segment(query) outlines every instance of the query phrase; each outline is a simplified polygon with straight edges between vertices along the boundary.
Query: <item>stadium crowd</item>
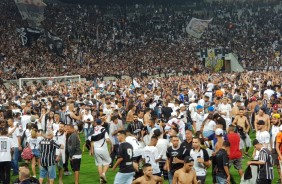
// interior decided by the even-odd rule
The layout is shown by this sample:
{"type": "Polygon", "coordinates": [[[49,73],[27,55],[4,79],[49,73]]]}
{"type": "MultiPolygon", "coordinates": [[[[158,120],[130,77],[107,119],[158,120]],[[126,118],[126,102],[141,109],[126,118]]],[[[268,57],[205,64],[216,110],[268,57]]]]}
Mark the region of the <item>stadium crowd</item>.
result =
{"type": "Polygon", "coordinates": [[[164,179],[172,183],[205,183],[207,176],[207,168],[212,168],[213,183],[271,183],[274,179],[274,165],[279,173],[278,183],[281,183],[282,134],[281,117],[282,113],[281,58],[281,10],[276,1],[265,3],[208,3],[200,2],[197,7],[163,6],[159,5],[109,6],[90,6],[49,3],[45,10],[44,27],[62,37],[65,44],[64,57],[60,57],[48,51],[44,39],[40,38],[30,47],[22,47],[15,28],[28,25],[21,18],[13,1],[3,0],[0,4],[2,12],[0,16],[0,37],[2,41],[0,45],[1,79],[16,79],[22,77],[73,75],[79,74],[88,80],[80,82],[54,80],[47,83],[36,82],[25,84],[20,88],[13,84],[6,86],[0,84],[0,181],[4,184],[10,183],[10,172],[19,178],[13,183],[43,183],[47,177],[50,184],[54,183],[57,168],[59,183],[63,184],[65,175],[70,175],[69,167],[73,172],[75,184],[79,184],[80,166],[83,151],[89,150],[89,154],[94,156],[99,175],[96,182],[107,183],[107,170],[120,168],[115,177],[114,184],[145,183],[162,183],[164,179]],[[204,66],[204,62],[199,59],[196,51],[205,48],[227,48],[237,55],[240,62],[247,71],[240,73],[214,73],[204,66]],[[186,34],[186,26],[192,17],[207,19],[213,18],[212,22],[199,40],[186,34]],[[242,181],[235,181],[230,171],[232,163],[242,181]],[[148,78],[149,75],[172,73],[177,75],[160,78],[148,78]],[[117,76],[117,80],[103,81],[104,76],[117,76]],[[26,160],[31,166],[31,172],[28,164],[19,165],[20,159],[26,160]],[[242,162],[248,158],[248,168],[242,168],[242,162]],[[132,79],[119,79],[123,75],[128,75],[132,79]],[[252,141],[249,135],[253,132],[257,133],[252,141]],[[189,75],[177,76],[178,72],[189,75]],[[249,151],[254,145],[254,153],[249,151]]]}
{"type": "Polygon", "coordinates": [[[170,183],[184,182],[188,178],[192,180],[187,183],[205,183],[208,168],[212,167],[214,175],[214,183],[237,182],[232,180],[229,167],[233,164],[243,182],[258,183],[270,183],[274,178],[272,166],[276,165],[280,174],[279,166],[281,155],[280,149],[282,130],[280,126],[281,106],[281,72],[251,72],[229,74],[225,73],[200,74],[153,79],[145,78],[126,79],[105,82],[101,80],[80,82],[65,82],[55,81],[51,84],[34,83],[21,89],[12,85],[8,88],[2,88],[0,92],[2,101],[1,112],[1,141],[9,143],[1,146],[0,163],[6,167],[1,167],[1,176],[3,183],[9,183],[10,170],[12,166],[14,176],[24,170],[25,166],[18,168],[19,154],[24,160],[29,160],[32,166],[32,180],[38,177],[41,184],[48,173],[49,182],[53,183],[56,176],[56,164],[59,171],[59,182],[63,183],[64,175],[69,175],[69,162],[74,173],[75,183],[79,183],[79,174],[82,152],[89,148],[89,154],[94,155],[95,163],[98,168],[101,183],[107,183],[107,169],[120,166],[120,170],[116,176],[115,183],[142,183],[146,180],[158,183],[167,178],[170,183]],[[248,162],[249,165],[260,165],[257,179],[254,171],[252,177],[245,181],[242,166],[243,159],[258,160],[248,162]],[[251,153],[249,149],[253,146],[249,134],[256,131],[256,138],[253,143],[258,152],[251,153]],[[39,174],[36,173],[36,162],[40,167],[39,174]],[[82,151],[79,145],[83,145],[82,151]],[[13,154],[11,158],[10,149],[13,154]]]}
{"type": "Polygon", "coordinates": [[[0,5],[4,11],[1,15],[1,63],[5,71],[3,79],[16,79],[22,77],[32,77],[81,74],[90,80],[95,76],[118,76],[125,75],[129,76],[152,75],[163,73],[178,73],[182,72],[191,73],[205,70],[203,63],[198,58],[196,51],[200,49],[213,48],[227,48],[237,55],[239,60],[246,69],[273,70],[280,70],[281,64],[281,20],[281,9],[277,2],[269,3],[251,3],[247,4],[238,2],[224,3],[217,2],[209,3],[200,2],[195,8],[190,6],[185,9],[177,5],[168,6],[162,5],[128,5],[126,9],[119,6],[75,6],[67,4],[49,4],[45,9],[45,18],[43,22],[44,28],[58,35],[63,39],[65,47],[64,58],[48,52],[44,39],[40,39],[29,48],[21,46],[20,40],[15,30],[20,27],[28,25],[21,18],[13,1],[3,0],[0,5]],[[192,17],[207,19],[213,18],[212,23],[200,39],[196,39],[188,35],[185,30],[192,17]]]}

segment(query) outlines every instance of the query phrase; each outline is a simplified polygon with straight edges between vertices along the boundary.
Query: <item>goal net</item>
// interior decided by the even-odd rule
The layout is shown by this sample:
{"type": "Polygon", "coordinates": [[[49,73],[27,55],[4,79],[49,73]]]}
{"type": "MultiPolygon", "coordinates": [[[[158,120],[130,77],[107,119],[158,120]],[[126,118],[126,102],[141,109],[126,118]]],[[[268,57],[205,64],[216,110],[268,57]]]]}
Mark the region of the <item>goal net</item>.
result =
{"type": "Polygon", "coordinates": [[[29,86],[40,83],[52,86],[55,82],[63,82],[67,83],[74,82],[81,82],[81,76],[79,75],[74,75],[70,76],[63,76],[47,77],[23,78],[19,78],[19,87],[21,90],[23,86],[29,86]]]}

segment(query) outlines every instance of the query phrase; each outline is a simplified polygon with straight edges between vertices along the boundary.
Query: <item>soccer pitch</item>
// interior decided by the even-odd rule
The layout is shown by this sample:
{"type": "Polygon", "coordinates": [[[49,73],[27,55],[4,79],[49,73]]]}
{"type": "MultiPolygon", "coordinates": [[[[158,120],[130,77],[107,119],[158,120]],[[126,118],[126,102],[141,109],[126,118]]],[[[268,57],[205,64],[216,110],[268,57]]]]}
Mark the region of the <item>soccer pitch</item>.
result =
{"type": "MultiPolygon", "coordinates": [[[[83,154],[82,159],[80,174],[80,184],[99,184],[99,176],[97,168],[95,165],[94,161],[94,157],[89,155],[87,148],[85,148],[85,150],[83,154]]],[[[118,169],[117,168],[115,172],[110,168],[107,173],[106,175],[108,183],[109,184],[113,184],[115,176],[118,171],[118,169]]],[[[236,184],[240,184],[240,178],[238,173],[237,170],[236,171],[232,165],[231,171],[231,175],[232,174],[236,182],[236,184]]],[[[63,179],[64,184],[74,184],[74,178],[73,174],[69,176],[64,176],[63,179]]],[[[210,169],[209,167],[207,176],[206,183],[210,184],[214,183],[212,181],[211,167],[210,169]]],[[[246,169],[247,165],[247,161],[251,159],[248,159],[250,158],[244,157],[242,166],[244,171],[246,169]]],[[[278,176],[276,167],[274,168],[275,174],[275,178],[272,183],[276,183],[277,179],[278,181],[278,176]]],[[[79,134],[82,142],[81,147],[82,148],[84,142],[84,138],[83,134],[79,134]]],[[[57,179],[55,180],[55,184],[59,184],[58,177],[58,171],[57,174],[57,179]]],[[[253,141],[255,134],[256,133],[252,133],[250,136],[253,141]]],[[[249,152],[249,155],[251,155],[253,151],[252,147],[249,152]]],[[[37,168],[37,180],[39,175],[39,170],[37,168]]],[[[17,177],[11,177],[11,181],[15,181],[13,180],[17,177]]],[[[168,180],[163,183],[168,184],[168,180]]],[[[70,164],[69,166],[69,170],[71,171],[70,164]]],[[[46,180],[43,182],[46,183],[46,180]]]]}

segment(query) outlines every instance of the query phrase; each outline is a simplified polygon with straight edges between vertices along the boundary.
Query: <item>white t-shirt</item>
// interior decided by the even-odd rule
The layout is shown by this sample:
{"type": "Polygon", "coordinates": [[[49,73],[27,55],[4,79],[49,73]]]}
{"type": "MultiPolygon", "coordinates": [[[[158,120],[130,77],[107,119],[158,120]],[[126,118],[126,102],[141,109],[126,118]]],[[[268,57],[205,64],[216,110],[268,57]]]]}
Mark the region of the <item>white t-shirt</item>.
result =
{"type": "Polygon", "coordinates": [[[106,108],[104,108],[103,111],[104,115],[105,113],[107,118],[106,122],[110,122],[111,120],[111,115],[113,112],[111,108],[110,109],[106,108]]]}
{"type": "Polygon", "coordinates": [[[0,162],[9,161],[11,161],[12,157],[11,159],[11,148],[14,148],[12,139],[6,136],[0,136],[0,162]]]}
{"type": "Polygon", "coordinates": [[[264,94],[267,94],[268,100],[269,100],[271,96],[276,92],[272,91],[274,90],[268,89],[264,91],[264,94]]]}
{"type": "Polygon", "coordinates": [[[192,116],[192,120],[196,122],[196,131],[200,131],[202,124],[204,120],[204,114],[203,113],[201,114],[197,114],[199,113],[195,112],[193,118],[192,116]]]}
{"type": "Polygon", "coordinates": [[[176,123],[178,125],[179,131],[179,132],[182,136],[183,140],[185,139],[185,124],[181,119],[173,118],[169,120],[166,126],[167,128],[169,127],[174,123],[176,123]]]}
{"type": "Polygon", "coordinates": [[[163,156],[162,157],[162,159],[165,160],[167,159],[166,154],[167,149],[169,146],[169,141],[166,139],[161,139],[163,138],[159,139],[158,140],[156,147],[158,149],[159,157],[163,156]]]}
{"type": "MultiPolygon", "coordinates": [[[[97,141],[94,141],[94,150],[100,149],[99,150],[103,149],[104,150],[108,149],[107,146],[106,139],[109,139],[109,136],[107,132],[105,133],[105,137],[97,141]]],[[[101,130],[105,128],[99,125],[94,128],[94,133],[90,136],[89,137],[90,142],[91,140],[91,136],[94,136],[99,134],[103,131],[101,130]]]]}
{"type": "Polygon", "coordinates": [[[53,139],[56,141],[57,141],[58,144],[60,144],[64,145],[64,148],[62,149],[56,149],[56,155],[60,155],[62,156],[62,160],[64,164],[65,162],[65,151],[66,139],[66,135],[64,134],[61,135],[59,132],[56,134],[55,134],[53,139]]]}
{"type": "Polygon", "coordinates": [[[113,133],[117,130],[123,127],[122,122],[118,121],[118,123],[116,124],[112,122],[110,123],[109,134],[110,139],[113,145],[118,144],[118,141],[116,135],[114,136],[111,134],[113,133]]]}
{"type": "Polygon", "coordinates": [[[263,144],[264,146],[265,147],[269,149],[270,149],[270,143],[269,145],[270,141],[270,135],[268,131],[257,131],[256,134],[256,138],[259,142],[263,144]]]}
{"type": "Polygon", "coordinates": [[[39,149],[39,143],[42,139],[42,137],[32,138],[31,137],[27,139],[27,143],[28,143],[30,148],[33,149],[39,149]]]}
{"type": "MultiPolygon", "coordinates": [[[[20,137],[19,127],[18,129],[17,127],[10,137],[12,139],[13,147],[19,147],[18,137],[20,137]]],[[[8,129],[8,133],[9,133],[14,130],[15,127],[11,128],[10,126],[8,129]]]]}
{"type": "Polygon", "coordinates": [[[133,148],[133,157],[141,156],[142,154],[142,147],[141,147],[142,145],[140,143],[135,137],[131,136],[127,136],[125,140],[127,142],[131,144],[133,148]]]}
{"type": "Polygon", "coordinates": [[[152,166],[153,170],[153,174],[161,173],[160,172],[160,170],[158,162],[155,161],[158,159],[159,159],[159,155],[158,150],[156,147],[152,146],[146,146],[143,150],[142,154],[142,158],[146,160],[145,161],[146,163],[150,163],[152,166]]]}
{"type": "Polygon", "coordinates": [[[219,109],[217,109],[221,112],[226,113],[226,115],[222,115],[223,118],[230,118],[230,113],[232,109],[230,104],[220,104],[219,109]]]}
{"type": "Polygon", "coordinates": [[[216,126],[216,125],[215,121],[211,120],[206,120],[209,121],[205,123],[204,126],[203,130],[204,132],[207,131],[213,131],[216,126]]]}
{"type": "Polygon", "coordinates": [[[214,88],[214,84],[212,83],[208,83],[207,86],[207,90],[208,92],[212,92],[213,88],[214,88]]]}
{"type": "MultiPolygon", "coordinates": [[[[89,124],[85,122],[88,120],[86,119],[90,119],[90,121],[93,122],[94,120],[93,116],[91,114],[85,115],[87,114],[83,115],[83,117],[82,121],[86,123],[84,123],[84,128],[89,128],[89,124]]],[[[90,128],[94,127],[92,125],[92,122],[90,125],[90,128]]]]}
{"type": "Polygon", "coordinates": [[[31,122],[31,116],[29,115],[23,115],[21,118],[21,122],[23,131],[26,130],[26,125],[31,122]]]}

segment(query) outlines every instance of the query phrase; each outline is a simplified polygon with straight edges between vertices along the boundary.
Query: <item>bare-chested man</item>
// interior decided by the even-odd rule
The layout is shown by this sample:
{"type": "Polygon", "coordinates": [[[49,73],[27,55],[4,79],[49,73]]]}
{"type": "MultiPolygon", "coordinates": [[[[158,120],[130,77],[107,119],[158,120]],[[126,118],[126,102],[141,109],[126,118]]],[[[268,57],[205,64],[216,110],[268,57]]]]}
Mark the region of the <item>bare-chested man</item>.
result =
{"type": "Polygon", "coordinates": [[[196,173],[193,169],[194,161],[192,157],[188,156],[186,156],[184,160],[184,166],[180,169],[175,172],[174,175],[173,179],[172,184],[196,184],[198,183],[196,175],[196,173]]]}
{"type": "Polygon", "coordinates": [[[134,180],[132,184],[163,184],[163,179],[161,177],[153,175],[153,171],[152,167],[150,163],[145,163],[143,166],[143,171],[144,175],[143,176],[138,178],[139,179],[134,180]]]}
{"type": "Polygon", "coordinates": [[[268,114],[265,114],[265,109],[263,108],[261,108],[258,113],[255,117],[254,126],[255,124],[255,129],[257,132],[257,123],[259,120],[263,120],[265,123],[266,132],[267,130],[269,133],[270,127],[270,118],[268,114]]]}
{"type": "Polygon", "coordinates": [[[239,114],[237,115],[232,123],[233,126],[237,127],[237,131],[240,135],[240,149],[242,153],[242,154],[246,154],[248,157],[248,151],[251,146],[251,140],[248,134],[250,127],[250,125],[247,117],[244,115],[245,111],[244,109],[240,109],[239,112],[239,114]],[[246,147],[246,152],[244,152],[244,147],[246,147]]]}

